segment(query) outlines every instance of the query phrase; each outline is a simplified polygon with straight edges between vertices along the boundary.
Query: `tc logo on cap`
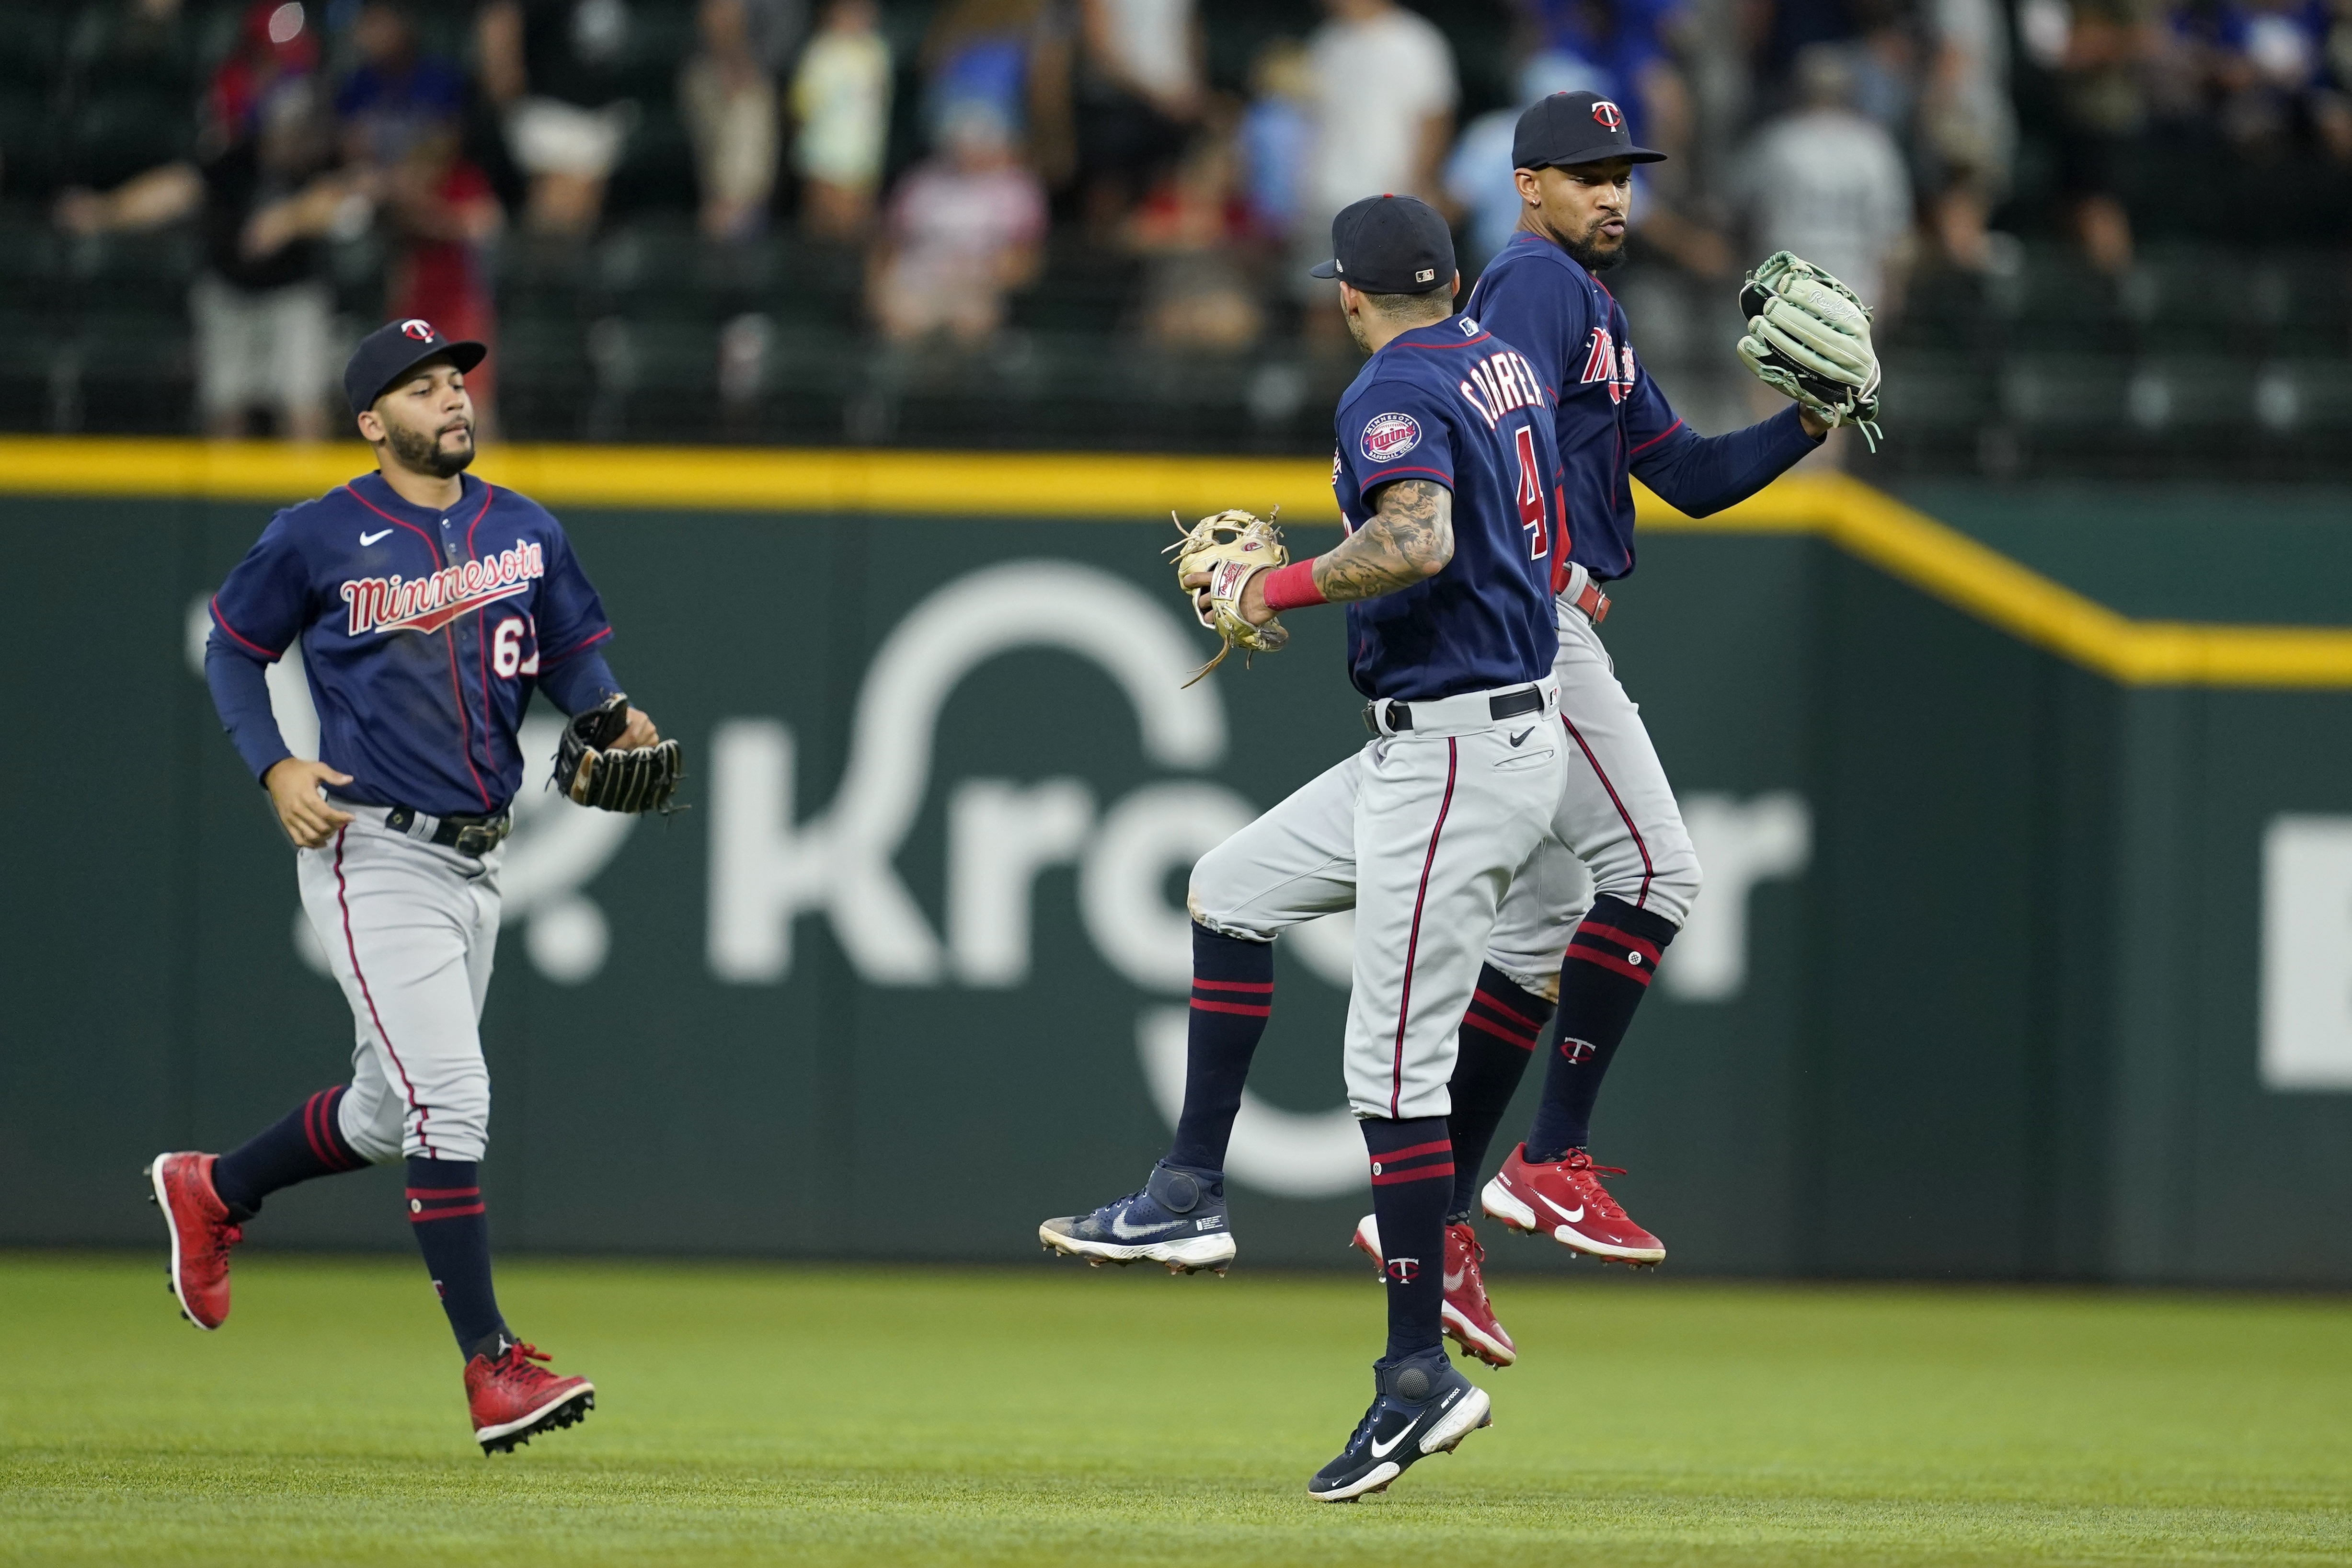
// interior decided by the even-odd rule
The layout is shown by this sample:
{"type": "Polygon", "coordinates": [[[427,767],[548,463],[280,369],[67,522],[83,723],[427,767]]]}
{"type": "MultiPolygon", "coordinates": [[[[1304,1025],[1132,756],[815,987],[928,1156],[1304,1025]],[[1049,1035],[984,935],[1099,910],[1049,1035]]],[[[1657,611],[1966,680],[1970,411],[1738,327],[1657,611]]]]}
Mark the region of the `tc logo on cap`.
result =
{"type": "Polygon", "coordinates": [[[1613,132],[1622,129],[1626,121],[1619,107],[1612,100],[1601,99],[1593,103],[1591,113],[1593,119],[1605,129],[1613,132]]]}
{"type": "Polygon", "coordinates": [[[400,329],[404,337],[420,341],[428,341],[436,336],[435,330],[429,322],[419,319],[410,319],[402,322],[400,329]]]}

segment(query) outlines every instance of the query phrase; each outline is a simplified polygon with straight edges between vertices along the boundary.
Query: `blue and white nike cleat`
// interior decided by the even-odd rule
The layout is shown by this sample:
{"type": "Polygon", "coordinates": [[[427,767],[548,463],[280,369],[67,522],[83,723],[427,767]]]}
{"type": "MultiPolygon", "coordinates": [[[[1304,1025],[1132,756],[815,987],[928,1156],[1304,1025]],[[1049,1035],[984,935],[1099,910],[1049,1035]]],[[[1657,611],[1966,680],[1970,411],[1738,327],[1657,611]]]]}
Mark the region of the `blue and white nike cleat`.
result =
{"type": "Polygon", "coordinates": [[[1490,1398],[1451,1364],[1442,1348],[1395,1364],[1375,1364],[1376,1396],[1344,1450],[1311,1479],[1307,1494],[1319,1501],[1346,1501],[1385,1490],[1409,1466],[1430,1454],[1452,1451],[1471,1431],[1492,1424],[1490,1398]]]}
{"type": "Polygon", "coordinates": [[[1047,1250],[1082,1259],[1093,1266],[1111,1263],[1125,1266],[1139,1260],[1159,1262],[1176,1274],[1209,1270],[1223,1275],[1237,1252],[1229,1227],[1222,1173],[1190,1171],[1161,1163],[1155,1166],[1145,1187],[1083,1216],[1052,1218],[1040,1225],[1039,1237],[1047,1250]]]}

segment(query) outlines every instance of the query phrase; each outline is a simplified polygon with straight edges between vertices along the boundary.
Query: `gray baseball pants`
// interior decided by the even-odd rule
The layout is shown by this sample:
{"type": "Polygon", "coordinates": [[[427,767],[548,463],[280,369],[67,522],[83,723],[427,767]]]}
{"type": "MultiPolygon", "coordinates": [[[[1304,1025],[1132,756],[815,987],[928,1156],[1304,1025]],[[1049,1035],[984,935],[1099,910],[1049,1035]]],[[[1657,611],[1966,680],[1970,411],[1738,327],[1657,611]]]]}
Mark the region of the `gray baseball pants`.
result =
{"type": "Polygon", "coordinates": [[[1360,1118],[1406,1119],[1446,1114],[1459,1029],[1507,887],[1545,834],[1557,806],[1567,765],[1555,682],[1543,680],[1541,709],[1496,720],[1487,691],[1412,705],[1411,728],[1391,729],[1382,703],[1382,733],[1210,852],[1193,868],[1188,902],[1192,918],[1213,930],[1245,940],[1269,941],[1289,926],[1339,909],[1355,909],[1354,966],[1343,1061],[1350,1105],[1360,1118]]]}
{"type": "Polygon", "coordinates": [[[1559,730],[1566,750],[1565,782],[1547,834],[1517,873],[1497,914],[1486,960],[1529,991],[1556,997],[1559,967],[1572,934],[1597,894],[1607,894],[1680,925],[1685,923],[1702,882],[1698,861],[1674,794],[1636,706],[1620,684],[1598,631],[1571,601],[1583,581],[1580,574],[1557,603],[1559,647],[1553,671],[1560,690],[1559,730]]]}
{"type": "Polygon", "coordinates": [[[502,845],[478,860],[392,831],[383,825],[383,809],[335,803],[358,814],[323,849],[298,851],[298,876],[304,907],[356,1020],[352,1081],[338,1109],[342,1134],[362,1155],[380,1165],[415,1155],[451,1161],[480,1161],[486,1153],[490,1086],[478,1022],[490,979],[499,922],[502,845]]]}

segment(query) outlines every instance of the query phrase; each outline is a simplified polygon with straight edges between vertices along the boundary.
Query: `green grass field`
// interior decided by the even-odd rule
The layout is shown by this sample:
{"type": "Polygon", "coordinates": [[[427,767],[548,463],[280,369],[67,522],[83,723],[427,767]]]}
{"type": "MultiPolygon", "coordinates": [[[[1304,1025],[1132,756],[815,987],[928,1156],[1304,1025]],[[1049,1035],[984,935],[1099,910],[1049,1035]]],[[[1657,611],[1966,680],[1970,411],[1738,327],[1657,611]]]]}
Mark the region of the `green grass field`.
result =
{"type": "Polygon", "coordinates": [[[560,1263],[508,1265],[500,1295],[515,1325],[599,1383],[599,1409],[585,1425],[488,1460],[468,1440],[452,1344],[413,1260],[324,1260],[258,1252],[240,1257],[236,1318],[204,1336],[175,1317],[155,1258],[0,1255],[0,1563],[509,1564],[817,1563],[2307,1563],[2352,1561],[2352,1308],[2334,1301],[1949,1290],[1737,1288],[1624,1277],[1499,1284],[1523,1364],[1477,1377],[1495,1396],[1496,1424],[1360,1506],[1314,1505],[1301,1492],[1367,1401],[1380,1300],[1370,1279],[1098,1273],[1054,1264],[982,1272],[560,1263]]]}

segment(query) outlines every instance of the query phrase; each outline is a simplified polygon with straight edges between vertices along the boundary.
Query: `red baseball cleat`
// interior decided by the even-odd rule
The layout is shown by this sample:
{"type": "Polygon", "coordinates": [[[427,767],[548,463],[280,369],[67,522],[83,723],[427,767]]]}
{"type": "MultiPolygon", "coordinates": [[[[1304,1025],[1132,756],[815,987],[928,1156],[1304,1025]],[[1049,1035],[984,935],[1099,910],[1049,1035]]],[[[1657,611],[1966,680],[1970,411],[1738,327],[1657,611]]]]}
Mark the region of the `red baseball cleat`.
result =
{"type": "Polygon", "coordinates": [[[165,1217],[172,1239],[168,1276],[171,1290],[188,1321],[207,1333],[219,1327],[230,1312],[228,1249],[243,1240],[242,1228],[230,1222],[226,1206],[215,1192],[211,1177],[216,1156],[209,1154],[173,1153],[158,1155],[147,1169],[153,1201],[165,1217]]]}
{"type": "Polygon", "coordinates": [[[552,1359],[531,1345],[509,1341],[497,1358],[478,1354],[467,1362],[465,1378],[475,1437],[485,1453],[510,1452],[535,1434],[583,1421],[594,1404],[593,1385],[579,1376],[559,1378],[531,1364],[552,1359]]]}
{"type": "Polygon", "coordinates": [[[1544,1166],[1527,1163],[1525,1145],[1516,1147],[1481,1194],[1483,1211],[1512,1228],[1533,1234],[1548,1234],[1565,1246],[1601,1259],[1650,1267],[1662,1262],[1665,1253],[1661,1241],[1630,1219],[1599,1178],[1602,1175],[1625,1175],[1622,1168],[1595,1166],[1587,1152],[1572,1149],[1563,1160],[1544,1166]]]}
{"type": "MultiPolygon", "coordinates": [[[[1443,1317],[1444,1333],[1456,1341],[1466,1354],[1499,1368],[1516,1363],[1516,1345],[1496,1319],[1484,1290],[1479,1266],[1484,1253],[1469,1223],[1447,1225],[1445,1235],[1443,1317]]],[[[1386,1270],[1375,1215],[1364,1216],[1352,1237],[1353,1245],[1374,1261],[1377,1269],[1386,1270]]]]}

